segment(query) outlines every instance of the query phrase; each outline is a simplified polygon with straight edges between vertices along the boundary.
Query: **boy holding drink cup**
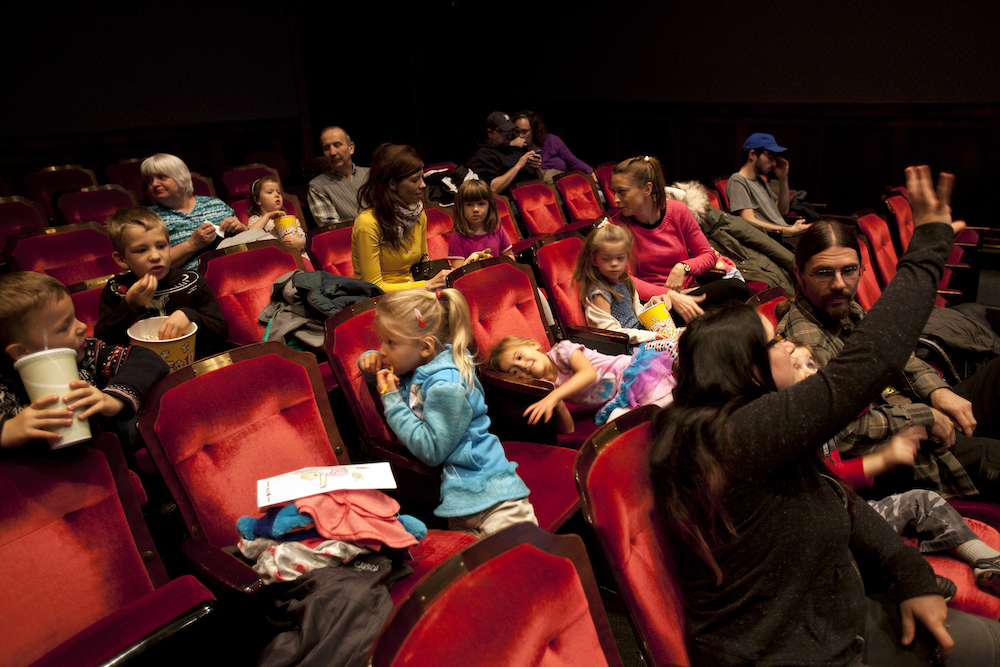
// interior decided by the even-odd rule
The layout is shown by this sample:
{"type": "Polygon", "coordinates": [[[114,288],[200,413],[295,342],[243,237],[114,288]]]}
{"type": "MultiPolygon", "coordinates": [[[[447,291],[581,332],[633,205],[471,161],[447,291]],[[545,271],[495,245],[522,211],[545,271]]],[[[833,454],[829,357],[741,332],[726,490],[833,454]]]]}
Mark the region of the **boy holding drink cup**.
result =
{"type": "Polygon", "coordinates": [[[99,319],[95,329],[95,336],[111,344],[124,346],[129,344],[128,328],[140,320],[158,316],[167,316],[158,333],[161,340],[175,338],[184,334],[192,322],[197,324],[196,359],[224,350],[228,334],[228,325],[211,290],[203,278],[195,271],[171,267],[171,248],[166,224],[156,213],[145,207],[132,207],[119,210],[107,220],[107,230],[114,249],[114,259],[127,271],[110,279],[106,284],[101,296],[99,319]]]}
{"type": "Polygon", "coordinates": [[[5,297],[0,303],[0,345],[5,353],[0,361],[0,445],[4,448],[18,447],[36,438],[47,440],[54,449],[60,446],[64,429],[72,424],[74,417],[82,422],[95,414],[127,421],[138,412],[145,396],[168,371],[167,365],[154,353],[142,348],[109,346],[99,340],[85,337],[86,326],[75,317],[74,305],[66,288],[54,278],[36,272],[18,272],[0,277],[0,291],[5,297]],[[78,373],[76,378],[47,376],[42,391],[30,396],[13,363],[36,352],[66,348],[73,351],[78,373]],[[44,388],[66,380],[67,393],[44,388]]]}

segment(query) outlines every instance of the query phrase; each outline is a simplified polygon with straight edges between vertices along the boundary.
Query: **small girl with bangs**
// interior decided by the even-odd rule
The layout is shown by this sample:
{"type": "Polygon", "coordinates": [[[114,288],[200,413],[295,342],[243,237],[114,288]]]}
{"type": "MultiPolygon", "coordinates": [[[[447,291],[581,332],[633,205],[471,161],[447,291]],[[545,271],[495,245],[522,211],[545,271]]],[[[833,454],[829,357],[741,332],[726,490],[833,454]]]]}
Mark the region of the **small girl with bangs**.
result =
{"type": "Polygon", "coordinates": [[[289,215],[283,208],[284,201],[280,183],[273,177],[263,177],[254,182],[248,196],[250,203],[247,225],[248,229],[262,228],[280,241],[283,245],[300,251],[305,247],[306,237],[299,220],[296,218],[293,226],[280,230],[276,226],[277,221],[282,217],[289,215]]]}
{"type": "Polygon", "coordinates": [[[454,204],[454,232],[449,241],[449,258],[453,270],[473,262],[503,255],[513,258],[512,245],[500,224],[497,206],[493,193],[486,182],[476,179],[471,179],[462,183],[457,192],[454,204]]]}
{"type": "MultiPolygon", "coordinates": [[[[596,328],[627,333],[632,346],[653,341],[665,341],[654,346],[658,349],[666,349],[676,356],[676,341],[682,331],[670,322],[668,326],[657,332],[647,330],[639,320],[638,315],[644,307],[638,296],[633,278],[628,271],[629,263],[632,259],[633,236],[628,229],[607,222],[603,222],[590,232],[578,257],[573,277],[578,290],[588,326],[596,328]]],[[[671,307],[671,296],[666,293],[652,296],[647,305],[664,303],[668,311],[671,307]]]]}
{"type": "Polygon", "coordinates": [[[391,292],[380,300],[376,309],[375,322],[381,346],[360,356],[357,364],[364,373],[375,374],[387,424],[418,459],[431,466],[443,465],[439,508],[433,514],[448,518],[449,528],[482,537],[519,522],[538,523],[528,498],[529,490],[515,471],[518,464],[509,461],[498,438],[489,432],[490,422],[482,388],[474,373],[474,364],[468,348],[473,339],[470,314],[464,297],[455,288],[435,291],[411,290],[391,292]]]}

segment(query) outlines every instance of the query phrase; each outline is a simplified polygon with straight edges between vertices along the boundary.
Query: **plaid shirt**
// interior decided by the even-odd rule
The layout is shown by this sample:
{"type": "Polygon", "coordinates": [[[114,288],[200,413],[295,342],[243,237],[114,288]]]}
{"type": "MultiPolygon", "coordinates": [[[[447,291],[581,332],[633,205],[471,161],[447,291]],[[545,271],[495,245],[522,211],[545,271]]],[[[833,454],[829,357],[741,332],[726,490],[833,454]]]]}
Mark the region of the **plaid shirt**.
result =
{"type": "MultiPolygon", "coordinates": [[[[840,452],[849,458],[872,453],[893,435],[910,426],[933,426],[934,418],[929,406],[921,401],[927,400],[933,390],[950,387],[931,366],[911,355],[900,378],[899,387],[888,386],[870,407],[836,436],[835,441],[840,452]]],[[[860,305],[852,301],[848,317],[832,325],[824,323],[817,309],[800,294],[793,302],[789,311],[778,324],[777,330],[786,337],[810,345],[817,365],[824,365],[841,351],[848,337],[865,314],[860,305]]],[[[913,468],[914,479],[918,486],[931,488],[946,498],[967,497],[979,493],[963,466],[951,452],[936,453],[920,450],[913,468]]]]}
{"type": "Polygon", "coordinates": [[[341,222],[353,221],[359,213],[357,198],[357,191],[368,178],[369,168],[354,165],[351,178],[345,178],[335,171],[326,171],[310,181],[308,188],[308,206],[314,220],[318,225],[326,225],[341,222]]]}

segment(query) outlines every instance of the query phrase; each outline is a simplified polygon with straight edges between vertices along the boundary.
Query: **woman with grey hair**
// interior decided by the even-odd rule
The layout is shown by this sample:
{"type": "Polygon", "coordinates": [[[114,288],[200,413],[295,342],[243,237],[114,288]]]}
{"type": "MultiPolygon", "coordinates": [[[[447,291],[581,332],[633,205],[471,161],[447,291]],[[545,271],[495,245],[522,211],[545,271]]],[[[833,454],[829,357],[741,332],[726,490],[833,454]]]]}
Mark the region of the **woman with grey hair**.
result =
{"type": "Polygon", "coordinates": [[[143,161],[140,168],[150,195],[157,203],[149,207],[164,220],[168,228],[171,250],[171,266],[197,270],[197,256],[207,250],[221,233],[233,234],[246,231],[247,227],[236,218],[232,208],[217,198],[194,195],[190,171],[184,162],[175,155],[157,153],[143,161]]]}

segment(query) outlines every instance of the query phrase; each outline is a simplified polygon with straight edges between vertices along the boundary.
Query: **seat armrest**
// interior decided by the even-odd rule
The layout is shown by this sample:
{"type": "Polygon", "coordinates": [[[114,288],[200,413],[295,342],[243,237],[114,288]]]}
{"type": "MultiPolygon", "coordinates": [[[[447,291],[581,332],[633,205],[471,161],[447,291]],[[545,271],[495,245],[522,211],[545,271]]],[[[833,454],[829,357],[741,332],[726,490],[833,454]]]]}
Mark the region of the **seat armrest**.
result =
{"type": "Polygon", "coordinates": [[[589,327],[569,326],[566,332],[567,338],[574,342],[579,343],[604,354],[612,355],[629,354],[629,336],[623,332],[606,330],[589,327]]]}
{"type": "Polygon", "coordinates": [[[542,380],[516,378],[508,374],[482,369],[480,373],[492,426],[491,430],[503,441],[518,441],[557,444],[556,419],[550,419],[549,422],[529,425],[524,415],[526,409],[549,394],[555,388],[552,383],[542,380]]]}
{"type": "Polygon", "coordinates": [[[193,568],[197,578],[214,590],[227,592],[251,599],[256,599],[263,587],[263,583],[258,574],[249,566],[234,556],[213,546],[204,540],[193,538],[186,538],[182,545],[183,553],[193,568]]]}

